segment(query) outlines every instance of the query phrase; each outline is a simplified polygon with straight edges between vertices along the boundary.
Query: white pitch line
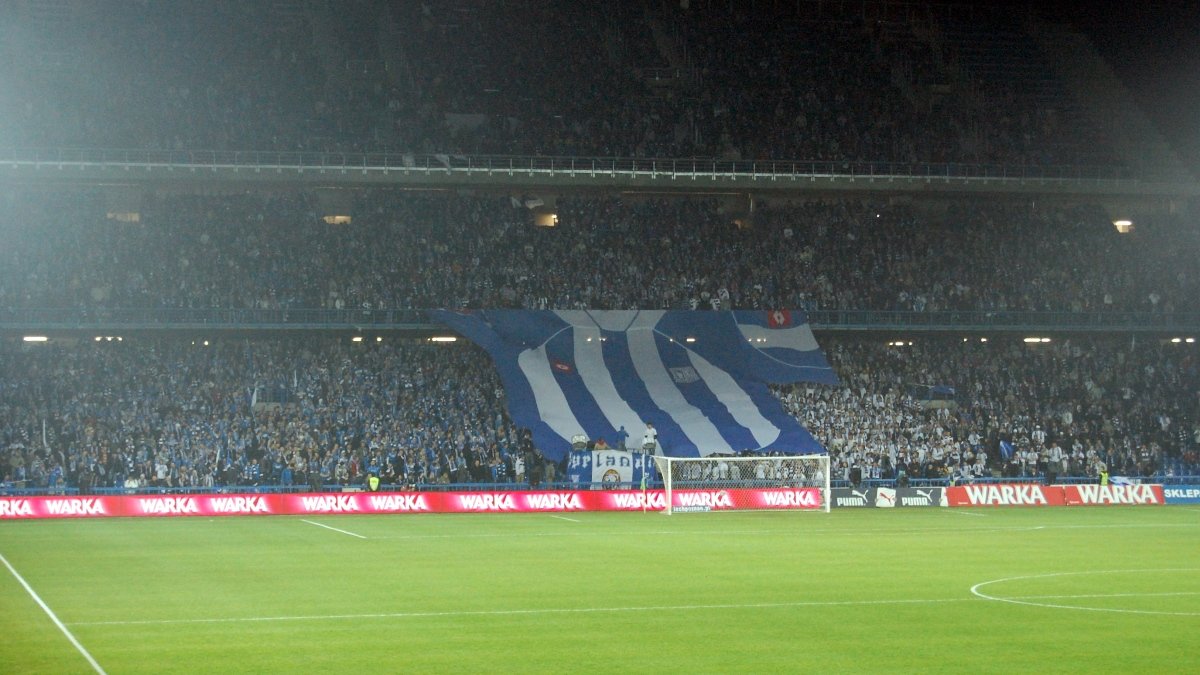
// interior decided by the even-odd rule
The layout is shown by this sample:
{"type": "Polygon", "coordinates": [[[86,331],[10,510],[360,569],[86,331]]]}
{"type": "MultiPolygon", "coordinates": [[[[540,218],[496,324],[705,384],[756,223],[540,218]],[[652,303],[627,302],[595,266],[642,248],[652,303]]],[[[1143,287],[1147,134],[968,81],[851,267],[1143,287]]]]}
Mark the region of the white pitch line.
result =
{"type": "Polygon", "coordinates": [[[1,553],[0,559],[15,578],[58,628],[87,661],[99,675],[106,675],[104,670],[90,653],[83,646],[50,608],[1,553]]]}
{"type": "Polygon", "coordinates": [[[986,517],[988,514],[979,513],[968,511],[964,511],[957,509],[949,509],[945,509],[946,512],[953,513],[957,515],[971,516],[980,517],[986,517]]]}
{"type": "Polygon", "coordinates": [[[579,520],[558,515],[551,515],[550,517],[567,521],[572,522],[578,523],[583,522],[579,520]]]}
{"type": "Polygon", "coordinates": [[[304,519],[301,519],[303,522],[337,532],[361,539],[368,539],[365,536],[316,522],[304,519]]]}
{"type": "Polygon", "coordinates": [[[930,604],[975,601],[971,596],[957,598],[844,601],[808,601],[765,603],[688,605],[526,609],[506,610],[475,610],[328,615],[308,615],[230,618],[144,620],[81,622],[71,624],[78,626],[97,626],[230,623],[341,620],[384,618],[410,618],[500,616],[556,614],[621,613],[664,611],[675,611],[761,609],[830,606],[898,605],[903,604],[930,604]]]}
{"type": "MultiPolygon", "coordinates": [[[[1018,576],[996,579],[978,583],[970,588],[970,592],[981,599],[1035,607],[1083,611],[1166,616],[1200,616],[1198,612],[1178,612],[1096,607],[1040,602],[1036,602],[1026,598],[993,596],[979,590],[987,586],[1025,580],[1054,578],[1070,576],[1080,576],[1114,574],[1134,574],[1176,572],[1196,572],[1200,570],[1192,568],[1171,568],[1167,569],[1115,570],[1080,571],[1018,576]]],[[[1109,596],[1090,596],[1086,595],[1072,596],[1060,596],[1065,599],[1073,597],[1083,598],[1092,597],[1121,597],[1174,595],[1177,593],[1157,593],[1153,594],[1125,594],[1109,596]]],[[[1179,595],[1194,595],[1190,592],[1178,592],[1179,595]]],[[[1047,599],[1055,597],[1047,595],[1047,599]]]]}
{"type": "Polygon", "coordinates": [[[1081,599],[1104,598],[1145,597],[1157,597],[1190,596],[1200,595],[1200,591],[1185,591],[1181,592],[1133,593],[1099,594],[1052,595],[1012,596],[1008,596],[1004,597],[994,596],[997,600],[1030,600],[1053,599],[1081,599]]]}

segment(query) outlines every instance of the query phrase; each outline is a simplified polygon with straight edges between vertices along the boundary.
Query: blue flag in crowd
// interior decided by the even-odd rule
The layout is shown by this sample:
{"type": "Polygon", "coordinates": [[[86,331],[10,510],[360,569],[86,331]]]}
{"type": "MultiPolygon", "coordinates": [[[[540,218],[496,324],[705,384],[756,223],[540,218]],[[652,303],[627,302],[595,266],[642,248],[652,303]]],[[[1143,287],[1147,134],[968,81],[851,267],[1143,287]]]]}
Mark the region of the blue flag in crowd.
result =
{"type": "Polygon", "coordinates": [[[1003,459],[1009,459],[1012,457],[1014,449],[1011,443],[1007,441],[1001,440],[999,444],[1000,453],[1003,459]]]}
{"type": "Polygon", "coordinates": [[[653,423],[664,455],[695,456],[751,450],[810,454],[826,452],[765,386],[804,381],[836,385],[838,379],[823,356],[802,313],[782,311],[548,311],[497,310],[460,312],[436,309],[430,315],[490,352],[506,389],[510,414],[516,425],[531,428],[536,446],[557,461],[570,449],[572,436],[613,439],[622,425],[633,437],[630,445],[641,446],[638,432],[653,423]]]}

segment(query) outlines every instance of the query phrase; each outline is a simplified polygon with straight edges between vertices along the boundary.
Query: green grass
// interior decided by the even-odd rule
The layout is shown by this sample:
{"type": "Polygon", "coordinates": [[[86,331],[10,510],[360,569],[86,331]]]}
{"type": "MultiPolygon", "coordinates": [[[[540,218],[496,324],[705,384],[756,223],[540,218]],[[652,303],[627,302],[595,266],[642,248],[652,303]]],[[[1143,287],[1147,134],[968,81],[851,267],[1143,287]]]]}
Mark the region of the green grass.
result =
{"type": "MultiPolygon", "coordinates": [[[[0,551],[107,673],[232,672],[726,672],[1195,672],[1200,670],[1200,508],[1109,507],[1066,509],[941,509],[843,510],[828,514],[576,514],[198,518],[74,520],[0,523],[0,551]],[[306,520],[352,532],[366,539],[312,525],[306,520]]],[[[89,672],[92,667],[7,569],[0,565],[0,673],[89,672]]]]}

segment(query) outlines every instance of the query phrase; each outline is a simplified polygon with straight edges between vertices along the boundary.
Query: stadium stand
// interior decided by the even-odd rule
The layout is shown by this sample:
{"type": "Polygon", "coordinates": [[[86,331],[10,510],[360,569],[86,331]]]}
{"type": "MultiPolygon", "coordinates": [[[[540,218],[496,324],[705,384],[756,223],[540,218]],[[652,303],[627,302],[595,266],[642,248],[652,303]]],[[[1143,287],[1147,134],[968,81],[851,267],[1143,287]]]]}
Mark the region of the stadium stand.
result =
{"type": "MultiPolygon", "coordinates": [[[[520,432],[506,416],[503,391],[484,353],[476,347],[397,338],[352,342],[349,338],[275,339],[136,338],[3,347],[0,383],[0,478],[6,489],[211,489],[225,486],[284,487],[361,485],[367,471],[378,471],[388,485],[523,482],[522,467],[538,460],[523,453],[520,432]]],[[[878,340],[837,336],[824,345],[844,384],[838,387],[796,385],[777,390],[782,401],[832,453],[833,479],[846,482],[857,465],[866,480],[944,481],[954,471],[959,480],[1042,477],[1054,446],[1067,453],[1057,475],[1079,479],[1094,477],[1101,461],[1115,474],[1167,478],[1200,471],[1200,401],[1196,395],[1200,361],[1189,345],[1086,337],[1030,346],[1013,339],[930,338],[897,347],[878,340]],[[954,393],[933,402],[923,393],[930,385],[952,385],[954,393]],[[1001,441],[1013,448],[1006,458],[1001,441]]]]}
{"type": "Polygon", "coordinates": [[[103,194],[62,191],[10,193],[7,219],[0,228],[10,242],[0,273],[0,308],[268,308],[389,309],[448,307],[748,309],[790,307],[812,310],[995,310],[1176,313],[1200,311],[1200,233],[1176,217],[1147,218],[1129,235],[1118,234],[1101,208],[1085,204],[1065,206],[971,199],[931,205],[911,201],[844,199],[757,205],[753,228],[739,228],[714,200],[567,197],[558,201],[558,227],[533,227],[530,213],[504,197],[423,196],[391,191],[363,192],[355,206],[352,226],[329,225],[320,218],[314,193],[298,191],[222,196],[167,195],[145,199],[136,224],[107,219],[103,194]]]}
{"type": "Polygon", "coordinates": [[[1130,161],[1114,134],[1057,74],[1034,29],[1040,25],[1002,7],[959,8],[891,3],[699,3],[618,8],[539,1],[416,3],[353,3],[347,8],[323,2],[213,3],[180,8],[105,0],[82,4],[31,0],[14,8],[13,28],[0,40],[7,88],[0,107],[7,120],[0,147],[68,147],[209,150],[344,151],[650,157],[694,157],[923,163],[982,163],[1015,167],[1055,165],[1121,167],[1130,161]]]}
{"type": "Polygon", "coordinates": [[[1200,325],[1200,227],[1176,186],[1195,182],[1112,81],[1086,41],[1033,15],[985,6],[822,2],[591,4],[526,0],[399,3],[304,0],[176,5],[114,0],[24,0],[0,36],[0,180],[24,153],[70,154],[84,168],[115,172],[108,149],[159,150],[151,179],[108,173],[102,178],[25,175],[0,183],[0,490],[208,490],[231,486],[338,489],[378,470],[388,486],[522,483],[540,460],[505,412],[503,392],[485,354],[475,347],[429,343],[422,308],[763,310],[794,307],[825,318],[817,333],[843,385],[780,387],[775,393],[832,453],[835,479],[881,481],[1091,479],[1101,462],[1116,473],[1165,479],[1200,474],[1200,367],[1193,337],[1200,325]],[[919,177],[1063,175],[1066,183],[865,189],[848,181],[761,194],[730,181],[710,188],[626,191],[617,183],[547,188],[548,179],[493,178],[487,188],[338,182],[282,174],[256,157],[366,165],[381,153],[432,158],[447,170],[486,155],[803,161],[852,180],[858,170],[919,177]],[[247,171],[222,183],[184,177],[199,150],[247,171]],[[1112,222],[1131,200],[1150,205],[1127,234],[1112,222]],[[307,337],[265,327],[240,311],[269,313],[284,328],[303,321],[307,337]],[[1034,325],[1058,328],[1047,342],[1022,342],[1034,325]],[[387,327],[351,343],[350,328],[378,323],[387,327]],[[329,223],[331,191],[348,223],[329,223]],[[1020,312],[997,333],[985,319],[1020,312]],[[19,341],[30,332],[50,333],[47,345],[19,341]],[[866,326],[843,317],[866,312],[866,326]]]}

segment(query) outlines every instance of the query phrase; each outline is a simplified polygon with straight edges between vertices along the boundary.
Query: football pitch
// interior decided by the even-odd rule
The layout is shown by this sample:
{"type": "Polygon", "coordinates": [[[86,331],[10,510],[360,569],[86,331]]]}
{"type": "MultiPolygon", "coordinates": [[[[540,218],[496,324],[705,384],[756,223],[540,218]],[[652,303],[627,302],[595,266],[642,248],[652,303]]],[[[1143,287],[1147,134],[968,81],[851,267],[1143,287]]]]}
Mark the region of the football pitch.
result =
{"type": "Polygon", "coordinates": [[[1198,672],[1200,666],[1200,508],[1178,506],[1037,509],[849,509],[818,513],[432,515],[65,520],[0,522],[0,673],[533,672],[763,673],[768,672],[1198,672]]]}

